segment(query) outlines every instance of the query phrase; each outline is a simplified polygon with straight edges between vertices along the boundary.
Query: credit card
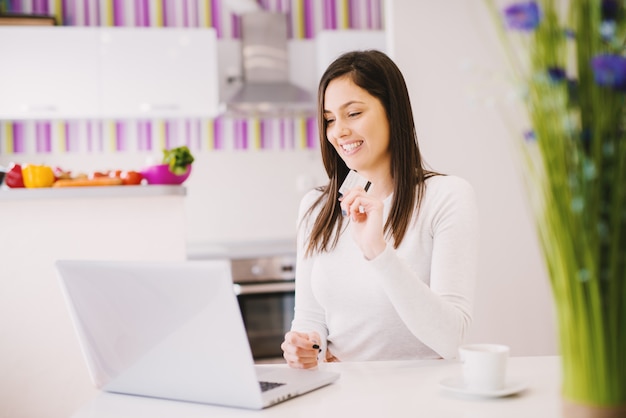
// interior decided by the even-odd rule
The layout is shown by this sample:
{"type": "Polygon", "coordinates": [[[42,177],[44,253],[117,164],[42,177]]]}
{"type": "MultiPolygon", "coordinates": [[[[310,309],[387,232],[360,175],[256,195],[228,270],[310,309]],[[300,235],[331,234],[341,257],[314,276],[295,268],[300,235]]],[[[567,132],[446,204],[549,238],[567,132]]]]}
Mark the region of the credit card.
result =
{"type": "Polygon", "coordinates": [[[372,183],[352,169],[348,174],[339,189],[339,194],[343,196],[346,192],[357,187],[361,187],[367,192],[372,183]]]}

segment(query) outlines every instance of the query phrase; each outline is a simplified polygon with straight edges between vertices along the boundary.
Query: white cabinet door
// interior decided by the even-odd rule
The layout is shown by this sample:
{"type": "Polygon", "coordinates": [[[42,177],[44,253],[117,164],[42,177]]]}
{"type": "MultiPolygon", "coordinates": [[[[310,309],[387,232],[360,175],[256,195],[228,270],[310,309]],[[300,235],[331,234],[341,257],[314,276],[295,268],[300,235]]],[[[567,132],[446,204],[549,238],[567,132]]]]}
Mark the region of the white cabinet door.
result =
{"type": "Polygon", "coordinates": [[[101,115],[106,118],[195,117],[214,117],[217,112],[219,99],[217,69],[217,42],[215,30],[211,28],[180,29],[176,28],[102,28],[99,41],[101,58],[101,115]]]}
{"type": "Polygon", "coordinates": [[[94,28],[72,27],[0,27],[0,119],[12,119],[16,120],[29,119],[90,118],[98,114],[98,52],[95,48],[98,30],[94,28]]]}

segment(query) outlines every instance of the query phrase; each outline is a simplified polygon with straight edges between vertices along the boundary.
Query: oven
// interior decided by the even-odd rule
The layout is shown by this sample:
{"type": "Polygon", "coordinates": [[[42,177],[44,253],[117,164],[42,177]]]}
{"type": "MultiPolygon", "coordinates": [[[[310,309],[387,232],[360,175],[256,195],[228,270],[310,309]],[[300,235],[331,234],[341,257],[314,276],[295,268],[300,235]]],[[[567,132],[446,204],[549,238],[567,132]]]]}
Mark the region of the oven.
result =
{"type": "Polygon", "coordinates": [[[234,287],[250,344],[253,356],[256,362],[270,362],[282,360],[282,351],[280,346],[284,338],[284,334],[290,329],[294,313],[295,285],[295,255],[266,255],[261,257],[239,258],[231,258],[231,267],[234,287]]]}

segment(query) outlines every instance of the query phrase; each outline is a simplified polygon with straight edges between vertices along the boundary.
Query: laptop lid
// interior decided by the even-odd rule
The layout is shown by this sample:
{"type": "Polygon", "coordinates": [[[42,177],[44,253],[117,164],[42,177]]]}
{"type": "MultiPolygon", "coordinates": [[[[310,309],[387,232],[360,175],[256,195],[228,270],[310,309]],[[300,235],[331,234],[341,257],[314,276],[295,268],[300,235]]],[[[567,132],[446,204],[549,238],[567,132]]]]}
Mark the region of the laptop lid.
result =
{"type": "MultiPolygon", "coordinates": [[[[97,387],[104,391],[213,404],[259,409],[293,397],[334,381],[338,377],[336,373],[299,371],[281,367],[275,373],[287,373],[276,389],[262,393],[242,318],[233,289],[230,264],[227,260],[163,262],[59,260],[56,265],[71,316],[92,380],[97,387]],[[304,387],[291,389],[288,380],[294,379],[304,387]]],[[[274,373],[266,367],[264,373],[274,373]]],[[[276,380],[281,376],[270,376],[276,380]]]]}

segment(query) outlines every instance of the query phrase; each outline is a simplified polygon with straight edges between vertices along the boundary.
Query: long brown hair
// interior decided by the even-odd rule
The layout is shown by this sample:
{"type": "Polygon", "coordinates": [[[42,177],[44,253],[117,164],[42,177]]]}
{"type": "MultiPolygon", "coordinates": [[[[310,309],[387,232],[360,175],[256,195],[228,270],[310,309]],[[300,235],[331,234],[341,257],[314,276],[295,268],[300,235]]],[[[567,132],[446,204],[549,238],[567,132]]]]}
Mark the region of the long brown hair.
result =
{"type": "Polygon", "coordinates": [[[308,210],[304,218],[308,218],[317,206],[321,206],[308,239],[306,255],[332,250],[336,245],[342,230],[343,220],[338,200],[339,187],[347,175],[349,169],[326,137],[327,123],[324,117],[324,103],[327,86],[332,80],[346,75],[357,85],[379,100],[384,107],[389,124],[389,149],[391,157],[391,174],[394,186],[393,197],[390,213],[384,227],[385,234],[393,236],[394,248],[398,247],[403,240],[414,210],[419,207],[425,188],[425,179],[436,174],[424,168],[418,145],[410,99],[404,78],[395,63],[384,53],[374,50],[347,52],[331,63],[321,78],[318,90],[318,126],[322,160],[329,179],[328,185],[320,188],[321,194],[308,210]]]}

